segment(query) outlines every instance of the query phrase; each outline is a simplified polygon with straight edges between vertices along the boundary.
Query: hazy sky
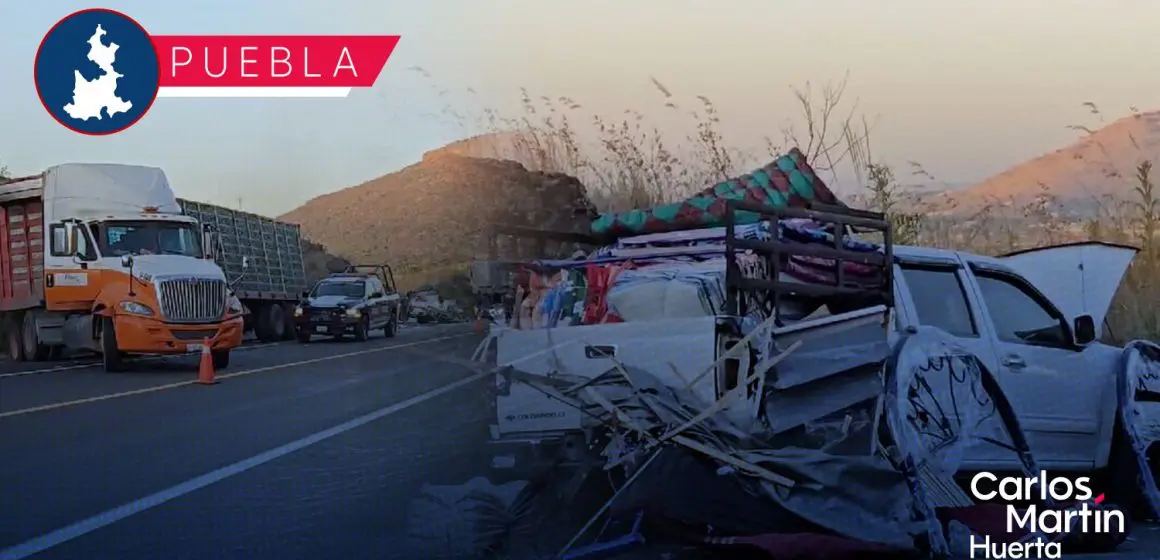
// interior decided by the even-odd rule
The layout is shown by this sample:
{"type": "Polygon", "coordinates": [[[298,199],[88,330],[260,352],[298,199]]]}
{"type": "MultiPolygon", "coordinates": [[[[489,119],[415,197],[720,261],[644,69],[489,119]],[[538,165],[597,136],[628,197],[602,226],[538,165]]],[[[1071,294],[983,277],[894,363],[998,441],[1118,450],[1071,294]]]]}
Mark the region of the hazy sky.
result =
{"type": "Polygon", "coordinates": [[[125,132],[102,138],[83,137],[58,126],[39,104],[32,81],[33,57],[42,36],[59,17],[93,4],[66,0],[39,2],[0,1],[5,27],[0,50],[0,161],[19,174],[67,161],[106,161],[158,165],[166,169],[180,196],[237,206],[238,196],[247,210],[280,214],[308,199],[398,169],[466,132],[437,116],[448,103],[464,114],[485,107],[513,110],[522,86],[538,94],[571,96],[591,111],[616,118],[626,108],[640,109],[670,131],[680,124],[648,80],[654,75],[683,102],[699,94],[715,100],[730,142],[749,148],[799,115],[789,86],[838,80],[849,71],[848,97],[877,122],[873,141],[878,158],[899,166],[917,160],[943,181],[971,182],[1069,142],[1075,135],[1065,125],[1095,123],[1079,104],[1094,101],[1112,118],[1126,114],[1128,106],[1160,110],[1159,0],[455,0],[339,0],[321,1],[268,0],[104,1],[101,5],[128,13],[154,33],[390,33],[404,36],[375,89],[354,92],[348,99],[274,100],[160,99],[141,122],[125,132]],[[426,68],[429,79],[409,67],[426,68]]]}

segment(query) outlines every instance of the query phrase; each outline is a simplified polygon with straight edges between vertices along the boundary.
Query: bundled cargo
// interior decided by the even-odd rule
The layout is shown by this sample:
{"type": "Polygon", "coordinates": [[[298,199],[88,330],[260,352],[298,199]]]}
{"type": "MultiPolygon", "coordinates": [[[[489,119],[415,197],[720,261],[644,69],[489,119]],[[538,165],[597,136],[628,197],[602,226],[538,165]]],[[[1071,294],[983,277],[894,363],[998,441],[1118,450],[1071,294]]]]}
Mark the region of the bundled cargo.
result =
{"type": "MultiPolygon", "coordinates": [[[[794,148],[769,164],[746,175],[714,185],[681,202],[657,206],[649,209],[640,209],[602,215],[592,223],[591,230],[595,235],[611,237],[675,231],[720,226],[724,224],[727,205],[731,201],[743,201],[770,207],[803,207],[812,201],[828,205],[841,205],[832,192],[816,174],[799,149],[794,148]]],[[[752,223],[758,221],[758,215],[743,211],[737,218],[736,223],[752,223]]]]}

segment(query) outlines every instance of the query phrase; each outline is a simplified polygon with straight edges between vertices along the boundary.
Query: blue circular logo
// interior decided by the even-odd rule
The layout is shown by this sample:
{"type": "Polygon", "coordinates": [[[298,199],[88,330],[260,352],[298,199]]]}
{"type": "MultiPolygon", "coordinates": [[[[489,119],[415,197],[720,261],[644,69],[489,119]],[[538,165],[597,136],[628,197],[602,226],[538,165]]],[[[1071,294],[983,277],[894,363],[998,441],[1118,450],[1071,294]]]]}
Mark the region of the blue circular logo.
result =
{"type": "Polygon", "coordinates": [[[159,85],[159,60],[150,36],[140,24],[122,13],[107,9],[87,9],[68,15],[53,26],[44,37],[38,50],[34,65],[34,80],[39,97],[46,110],[62,125],[78,133],[89,135],[108,135],[127,129],[143,117],[155,100],[159,85]]]}

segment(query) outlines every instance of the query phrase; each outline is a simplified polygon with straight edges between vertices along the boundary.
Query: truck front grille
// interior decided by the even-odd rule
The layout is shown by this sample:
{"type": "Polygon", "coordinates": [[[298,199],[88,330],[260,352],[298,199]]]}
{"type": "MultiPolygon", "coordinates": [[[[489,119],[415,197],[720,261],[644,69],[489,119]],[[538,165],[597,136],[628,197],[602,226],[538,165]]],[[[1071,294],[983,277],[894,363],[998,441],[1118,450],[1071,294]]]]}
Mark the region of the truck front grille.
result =
{"type": "Polygon", "coordinates": [[[178,278],[159,281],[158,290],[161,312],[166,320],[176,322],[207,322],[220,319],[224,312],[227,289],[226,283],[222,280],[199,278],[178,278]]]}
{"type": "Polygon", "coordinates": [[[322,309],[309,309],[309,318],[316,321],[327,321],[340,319],[343,312],[337,309],[324,308],[322,309]]]}

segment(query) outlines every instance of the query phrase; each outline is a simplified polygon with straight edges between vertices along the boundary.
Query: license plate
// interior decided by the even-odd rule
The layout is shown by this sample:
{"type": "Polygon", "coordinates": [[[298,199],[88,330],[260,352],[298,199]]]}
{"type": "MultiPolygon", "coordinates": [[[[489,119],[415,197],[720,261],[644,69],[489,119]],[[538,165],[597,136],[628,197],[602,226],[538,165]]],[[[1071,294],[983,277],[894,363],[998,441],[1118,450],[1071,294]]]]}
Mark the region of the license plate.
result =
{"type": "Polygon", "coordinates": [[[201,352],[206,347],[202,344],[187,344],[186,349],[187,352],[201,352]]]}
{"type": "Polygon", "coordinates": [[[316,326],[316,331],[320,333],[325,333],[329,330],[327,326],[316,326]]]}

